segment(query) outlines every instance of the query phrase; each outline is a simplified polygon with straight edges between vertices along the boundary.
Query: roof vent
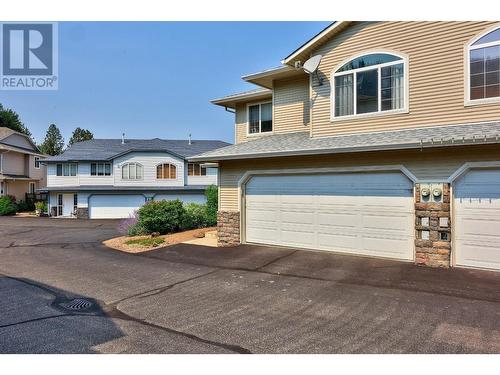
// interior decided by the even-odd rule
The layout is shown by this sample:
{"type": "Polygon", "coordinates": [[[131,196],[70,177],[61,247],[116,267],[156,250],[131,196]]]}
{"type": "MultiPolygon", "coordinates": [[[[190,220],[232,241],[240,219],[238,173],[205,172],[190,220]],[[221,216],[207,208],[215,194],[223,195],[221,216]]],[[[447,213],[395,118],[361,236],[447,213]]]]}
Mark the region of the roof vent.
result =
{"type": "Polygon", "coordinates": [[[191,145],[192,143],[191,136],[191,132],[188,137],[188,144],[191,145]]]}
{"type": "Polygon", "coordinates": [[[122,133],[122,138],[121,143],[124,144],[125,144],[125,133],[122,133]]]}

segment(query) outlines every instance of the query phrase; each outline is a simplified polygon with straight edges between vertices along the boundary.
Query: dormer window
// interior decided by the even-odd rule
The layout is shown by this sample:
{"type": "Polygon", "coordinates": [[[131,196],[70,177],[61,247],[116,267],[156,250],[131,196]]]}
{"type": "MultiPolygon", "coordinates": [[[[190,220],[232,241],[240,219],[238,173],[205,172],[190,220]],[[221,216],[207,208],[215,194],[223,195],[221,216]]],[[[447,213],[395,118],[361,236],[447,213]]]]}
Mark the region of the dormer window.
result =
{"type": "Polygon", "coordinates": [[[376,113],[384,113],[399,112],[405,110],[406,104],[406,77],[405,58],[393,54],[383,53],[373,53],[357,57],[345,63],[333,72],[332,107],[333,117],[338,118],[376,113]]]}
{"type": "Polygon", "coordinates": [[[473,41],[469,46],[468,57],[469,76],[468,78],[469,88],[468,92],[469,100],[480,102],[495,100],[496,102],[500,97],[500,26],[473,41]]]}
{"type": "Polygon", "coordinates": [[[272,122],[272,103],[263,103],[248,105],[248,135],[263,133],[268,133],[273,131],[272,122]]]}

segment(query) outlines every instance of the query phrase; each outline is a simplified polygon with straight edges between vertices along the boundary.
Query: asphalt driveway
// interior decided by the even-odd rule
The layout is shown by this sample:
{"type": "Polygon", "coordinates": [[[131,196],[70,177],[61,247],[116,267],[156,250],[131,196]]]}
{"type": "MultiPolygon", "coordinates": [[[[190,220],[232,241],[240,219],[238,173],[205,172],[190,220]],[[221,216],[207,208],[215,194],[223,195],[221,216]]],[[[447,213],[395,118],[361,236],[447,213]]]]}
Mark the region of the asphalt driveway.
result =
{"type": "Polygon", "coordinates": [[[23,218],[0,218],[0,353],[500,353],[500,273],[460,269],[439,270],[419,267],[404,263],[282,248],[243,245],[229,250],[182,244],[138,255],[127,254],[105,248],[100,242],[116,235],[116,221],[96,221],[23,218]]]}

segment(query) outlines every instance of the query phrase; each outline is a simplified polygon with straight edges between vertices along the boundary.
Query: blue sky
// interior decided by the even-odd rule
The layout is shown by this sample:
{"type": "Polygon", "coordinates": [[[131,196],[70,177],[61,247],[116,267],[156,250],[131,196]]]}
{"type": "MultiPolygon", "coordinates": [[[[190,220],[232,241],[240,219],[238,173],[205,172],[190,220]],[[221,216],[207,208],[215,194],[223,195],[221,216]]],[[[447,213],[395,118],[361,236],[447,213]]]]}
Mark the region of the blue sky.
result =
{"type": "Polygon", "coordinates": [[[49,123],[56,123],[67,141],[73,129],[78,126],[90,129],[97,138],[119,138],[124,131],[129,138],[186,138],[190,132],[195,139],[218,139],[233,142],[234,116],[208,102],[212,99],[254,87],[240,79],[242,75],[256,72],[279,65],[280,60],[325,27],[329,22],[167,22],[155,23],[133,22],[99,22],[59,22],[59,91],[0,91],[0,103],[17,111],[38,142],[42,140],[49,123]]]}

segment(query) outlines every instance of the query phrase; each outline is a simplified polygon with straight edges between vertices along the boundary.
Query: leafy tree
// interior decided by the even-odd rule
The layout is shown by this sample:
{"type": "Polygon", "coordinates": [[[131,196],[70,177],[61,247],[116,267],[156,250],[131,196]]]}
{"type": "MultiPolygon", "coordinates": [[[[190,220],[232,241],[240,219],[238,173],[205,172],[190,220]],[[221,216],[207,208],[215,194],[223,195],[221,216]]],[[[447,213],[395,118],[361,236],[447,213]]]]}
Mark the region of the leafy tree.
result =
{"type": "Polygon", "coordinates": [[[60,130],[58,128],[55,124],[51,124],[48,128],[45,138],[43,142],[40,146],[40,151],[45,154],[53,156],[61,154],[63,150],[64,146],[64,139],[61,134],[60,130]]]}
{"type": "Polygon", "coordinates": [[[207,201],[206,203],[207,223],[208,226],[212,226],[217,224],[218,199],[218,189],[216,185],[211,185],[206,188],[205,194],[207,201]]]}
{"type": "Polygon", "coordinates": [[[21,121],[18,114],[12,110],[4,107],[0,102],[0,127],[6,127],[18,132],[25,134],[30,137],[32,136],[31,132],[28,129],[21,121]]]}
{"type": "Polygon", "coordinates": [[[68,144],[68,145],[72,145],[75,143],[90,140],[92,140],[94,137],[92,132],[86,129],[83,129],[79,127],[77,127],[73,132],[68,144]]]}

